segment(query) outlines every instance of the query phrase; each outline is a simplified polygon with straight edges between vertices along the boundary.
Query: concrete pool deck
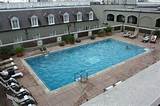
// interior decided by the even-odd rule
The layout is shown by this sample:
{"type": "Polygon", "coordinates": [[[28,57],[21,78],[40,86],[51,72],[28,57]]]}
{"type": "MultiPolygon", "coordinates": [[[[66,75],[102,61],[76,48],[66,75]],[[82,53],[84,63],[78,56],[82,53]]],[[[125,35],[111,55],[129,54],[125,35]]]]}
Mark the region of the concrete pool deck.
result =
{"type": "Polygon", "coordinates": [[[159,91],[160,93],[160,70],[159,65],[160,67],[160,61],[145,69],[134,76],[121,83],[121,84],[116,86],[112,89],[94,98],[80,106],[158,106],[159,103],[160,105],[160,100],[159,100],[155,103],[154,103],[160,96],[159,91]]]}
{"type": "MultiPolygon", "coordinates": [[[[56,92],[50,93],[46,93],[41,85],[40,86],[30,73],[27,68],[28,67],[25,67],[20,58],[16,58],[16,62],[20,68],[20,70],[24,73],[24,77],[20,79],[19,78],[19,82],[30,90],[32,94],[38,102],[38,106],[78,106],[87,101],[85,100],[87,99],[91,100],[90,99],[102,93],[103,93],[103,89],[120,80],[125,80],[132,76],[154,63],[160,60],[160,51],[159,42],[158,40],[156,44],[146,43],[142,43],[140,37],[136,39],[130,39],[122,37],[120,33],[116,33],[112,36],[108,37],[134,44],[139,45],[153,49],[153,51],[144,55],[140,56],[140,57],[129,60],[126,62],[115,67],[107,69],[108,70],[104,72],[93,77],[89,79],[87,83],[83,84],[81,83],[77,83],[71,86],[66,87],[56,92]]],[[[67,45],[63,47],[56,46],[48,48],[51,52],[52,51],[60,50],[67,47],[72,47],[76,45],[67,45]]],[[[89,39],[83,40],[81,44],[83,44],[93,42],[104,39],[105,37],[100,37],[93,41],[89,39]]],[[[35,55],[41,53],[37,50],[29,52],[26,52],[25,57],[35,55]]],[[[107,37],[106,37],[105,38],[109,38],[107,37]]]]}

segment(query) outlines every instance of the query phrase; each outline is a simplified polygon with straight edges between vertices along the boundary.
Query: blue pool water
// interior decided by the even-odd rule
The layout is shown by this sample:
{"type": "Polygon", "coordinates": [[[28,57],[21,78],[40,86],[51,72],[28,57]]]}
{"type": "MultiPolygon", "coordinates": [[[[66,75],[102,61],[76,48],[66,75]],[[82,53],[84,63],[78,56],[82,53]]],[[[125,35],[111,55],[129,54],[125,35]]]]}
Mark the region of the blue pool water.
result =
{"type": "Polygon", "coordinates": [[[78,73],[82,71],[86,71],[89,75],[91,75],[103,70],[104,69],[121,62],[144,52],[145,52],[144,48],[119,41],[112,39],[109,39],[105,40],[90,44],[80,46],[64,50],[55,52],[51,52],[48,56],[39,56],[31,58],[26,59],[26,61],[30,66],[42,82],[51,90],[53,90],[61,87],[72,82],[74,82],[74,79],[75,73],[78,73]]]}

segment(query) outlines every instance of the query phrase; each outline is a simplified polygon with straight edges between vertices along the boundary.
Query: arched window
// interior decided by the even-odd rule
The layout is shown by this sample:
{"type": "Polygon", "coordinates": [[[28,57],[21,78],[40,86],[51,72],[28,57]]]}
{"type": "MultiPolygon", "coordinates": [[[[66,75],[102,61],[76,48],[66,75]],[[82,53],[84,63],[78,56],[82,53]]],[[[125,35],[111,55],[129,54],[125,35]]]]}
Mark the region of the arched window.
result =
{"type": "Polygon", "coordinates": [[[37,27],[38,25],[38,17],[34,15],[31,17],[31,26],[33,27],[37,27]]]}
{"type": "Polygon", "coordinates": [[[118,15],[117,18],[117,22],[125,22],[125,16],[121,15],[118,15]]]}
{"type": "Polygon", "coordinates": [[[114,15],[112,14],[108,14],[107,17],[107,21],[114,21],[114,15]]]}
{"type": "Polygon", "coordinates": [[[155,27],[160,27],[160,18],[156,20],[156,24],[155,27]]]}
{"type": "Polygon", "coordinates": [[[48,17],[48,25],[52,25],[55,24],[54,14],[53,16],[53,14],[49,14],[48,17]]]}
{"type": "Polygon", "coordinates": [[[93,11],[90,11],[89,14],[89,20],[93,20],[93,11]]]}
{"type": "Polygon", "coordinates": [[[77,15],[77,21],[82,21],[82,12],[78,12],[77,15]]]}
{"type": "Polygon", "coordinates": [[[63,19],[64,23],[69,23],[69,14],[67,12],[63,14],[63,19]]]}
{"type": "Polygon", "coordinates": [[[127,23],[136,24],[137,24],[137,17],[135,16],[129,16],[128,19],[127,23]]]}
{"type": "Polygon", "coordinates": [[[17,17],[13,17],[9,20],[11,21],[11,25],[12,29],[20,29],[19,20],[17,17]]]}

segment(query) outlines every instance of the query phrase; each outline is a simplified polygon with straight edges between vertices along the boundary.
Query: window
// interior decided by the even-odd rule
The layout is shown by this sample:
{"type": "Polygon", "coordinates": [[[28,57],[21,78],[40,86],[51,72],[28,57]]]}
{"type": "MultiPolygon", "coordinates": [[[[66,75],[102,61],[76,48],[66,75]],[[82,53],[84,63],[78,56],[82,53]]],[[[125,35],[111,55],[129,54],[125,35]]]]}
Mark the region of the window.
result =
{"type": "Polygon", "coordinates": [[[137,24],[137,17],[133,16],[129,16],[128,19],[128,23],[135,24],[137,24]]]}
{"type": "Polygon", "coordinates": [[[48,17],[48,25],[52,25],[55,24],[54,15],[53,14],[49,14],[48,17]]]}
{"type": "Polygon", "coordinates": [[[155,27],[160,27],[160,18],[156,20],[156,24],[155,27]]]}
{"type": "Polygon", "coordinates": [[[89,20],[93,20],[93,11],[90,11],[89,14],[89,20]]]}
{"type": "Polygon", "coordinates": [[[125,22],[125,16],[121,15],[118,15],[117,18],[117,22],[125,22]]]}
{"type": "Polygon", "coordinates": [[[11,20],[11,25],[12,29],[20,29],[19,20],[17,17],[12,17],[11,20]]]}
{"type": "Polygon", "coordinates": [[[107,21],[114,21],[114,15],[112,14],[108,14],[107,17],[107,21]]]}
{"type": "Polygon", "coordinates": [[[79,12],[77,14],[77,21],[82,21],[82,14],[83,13],[79,12]]]}
{"type": "Polygon", "coordinates": [[[64,23],[69,23],[69,14],[68,13],[64,13],[63,15],[63,19],[64,23]]]}
{"type": "Polygon", "coordinates": [[[31,17],[31,26],[33,27],[37,27],[38,25],[38,17],[34,15],[34,16],[31,17]]]}

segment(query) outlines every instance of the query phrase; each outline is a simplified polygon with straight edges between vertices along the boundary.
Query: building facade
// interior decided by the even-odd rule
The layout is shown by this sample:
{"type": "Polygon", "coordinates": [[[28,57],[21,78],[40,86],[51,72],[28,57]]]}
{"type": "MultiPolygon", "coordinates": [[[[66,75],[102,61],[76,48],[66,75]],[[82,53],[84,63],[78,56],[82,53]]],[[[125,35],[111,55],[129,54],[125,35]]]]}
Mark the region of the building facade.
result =
{"type": "Polygon", "coordinates": [[[134,5],[136,4],[129,2],[132,4],[117,4],[119,5],[111,4],[112,5],[104,4],[97,4],[85,6],[78,6],[56,7],[31,8],[0,10],[0,41],[1,46],[5,46],[17,44],[23,44],[24,47],[32,47],[37,45],[37,40],[39,39],[43,40],[44,44],[52,43],[57,41],[57,37],[66,35],[70,33],[77,35],[78,37],[82,37],[90,35],[96,33],[98,29],[100,29],[107,24],[113,27],[113,30],[121,31],[125,25],[126,30],[129,29],[135,30],[136,28],[140,29],[140,32],[146,32],[151,33],[155,30],[160,30],[160,10],[158,6],[146,7],[140,6],[134,5]]]}
{"type": "MultiPolygon", "coordinates": [[[[0,38],[2,43],[5,44],[9,44],[17,42],[27,41],[31,41],[35,39],[43,38],[58,35],[66,35],[69,33],[76,33],[77,31],[90,30],[88,29],[98,28],[99,22],[96,16],[91,7],[87,6],[82,6],[84,7],[76,7],[58,8],[32,9],[10,10],[12,11],[5,10],[0,12],[1,17],[0,22],[0,38]]],[[[49,40],[53,41],[57,41],[53,38],[45,40],[43,41],[49,44],[49,40]]],[[[33,45],[33,42],[29,43],[33,45]]],[[[28,45],[30,44],[25,44],[28,45]]]]}

